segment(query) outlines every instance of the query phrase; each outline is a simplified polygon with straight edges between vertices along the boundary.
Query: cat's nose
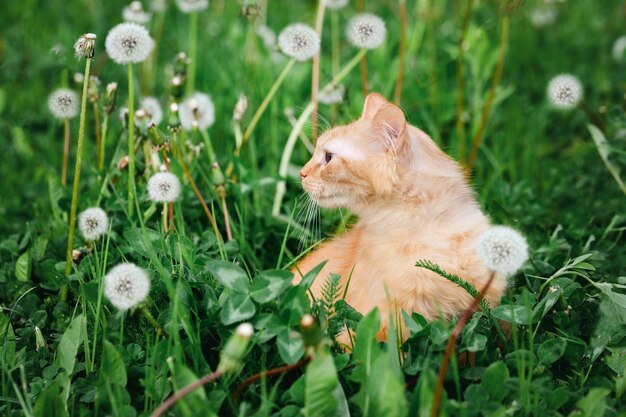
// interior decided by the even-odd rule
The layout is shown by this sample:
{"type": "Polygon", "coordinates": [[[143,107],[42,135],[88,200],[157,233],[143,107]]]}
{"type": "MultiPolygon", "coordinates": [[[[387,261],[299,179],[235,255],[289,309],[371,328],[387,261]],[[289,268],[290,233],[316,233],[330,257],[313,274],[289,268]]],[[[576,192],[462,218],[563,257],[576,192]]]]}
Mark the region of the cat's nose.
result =
{"type": "Polygon", "coordinates": [[[303,170],[300,171],[300,176],[301,180],[304,180],[307,176],[306,172],[305,174],[303,170]]]}

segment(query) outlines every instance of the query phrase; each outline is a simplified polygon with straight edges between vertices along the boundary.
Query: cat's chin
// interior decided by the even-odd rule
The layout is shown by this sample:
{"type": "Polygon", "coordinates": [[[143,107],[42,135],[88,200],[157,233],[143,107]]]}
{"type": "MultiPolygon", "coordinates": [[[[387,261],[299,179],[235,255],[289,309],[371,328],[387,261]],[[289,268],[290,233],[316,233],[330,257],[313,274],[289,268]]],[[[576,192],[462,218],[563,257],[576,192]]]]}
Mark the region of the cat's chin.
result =
{"type": "Polygon", "coordinates": [[[319,196],[313,197],[318,206],[331,209],[349,207],[349,199],[340,195],[328,195],[330,196],[317,195],[319,196]]]}

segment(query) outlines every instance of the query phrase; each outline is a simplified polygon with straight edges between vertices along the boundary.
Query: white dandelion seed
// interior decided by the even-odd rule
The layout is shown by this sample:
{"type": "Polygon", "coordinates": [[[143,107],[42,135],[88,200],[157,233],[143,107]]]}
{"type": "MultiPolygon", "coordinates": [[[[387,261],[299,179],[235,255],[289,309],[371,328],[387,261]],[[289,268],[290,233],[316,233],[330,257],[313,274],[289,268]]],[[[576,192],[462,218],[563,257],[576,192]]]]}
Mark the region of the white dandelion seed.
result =
{"type": "Polygon", "coordinates": [[[384,41],[386,37],[386,29],[385,22],[379,17],[373,14],[365,13],[356,16],[350,20],[348,24],[347,35],[350,43],[357,48],[372,49],[378,48],[384,41]]]}
{"type": "Polygon", "coordinates": [[[302,23],[295,23],[282,30],[278,37],[278,44],[281,51],[286,55],[298,61],[304,61],[309,59],[316,55],[320,48],[320,38],[316,31],[311,27],[302,23]]]}
{"type": "Polygon", "coordinates": [[[547,87],[547,95],[550,102],[554,107],[562,109],[570,109],[576,107],[582,98],[583,92],[583,87],[579,80],[575,76],[568,74],[561,74],[552,78],[547,87]]]}
{"type": "Polygon", "coordinates": [[[256,28],[256,35],[261,38],[266,49],[271,50],[275,48],[276,42],[276,34],[272,29],[265,25],[259,24],[256,28]]]}
{"type": "Polygon", "coordinates": [[[349,1],[350,0],[326,0],[326,8],[336,10],[340,9],[348,5],[349,1]]]}
{"type": "Polygon", "coordinates": [[[124,7],[122,13],[122,17],[124,21],[136,23],[144,25],[150,21],[151,14],[143,9],[142,3],[139,1],[133,1],[129,5],[124,7]]]}
{"type": "Polygon", "coordinates": [[[79,214],[78,221],[79,230],[86,241],[94,241],[107,232],[109,225],[109,220],[105,211],[97,207],[93,207],[85,210],[79,214]]]}
{"type": "Polygon", "coordinates": [[[612,49],[612,54],[613,58],[617,61],[621,61],[625,59],[626,57],[626,36],[620,36],[614,43],[612,49]]]}
{"type": "Polygon", "coordinates": [[[51,94],[48,100],[48,105],[50,110],[54,116],[60,119],[73,118],[77,116],[79,109],[79,97],[77,93],[71,90],[62,88],[55,91],[51,94]]]}
{"type": "Polygon", "coordinates": [[[321,90],[318,95],[319,102],[326,105],[330,105],[337,104],[343,101],[343,99],[345,92],[345,86],[342,84],[329,84],[321,90]]]}
{"type": "Polygon", "coordinates": [[[520,233],[509,227],[503,226],[493,226],[478,237],[476,252],[477,256],[486,267],[506,277],[511,276],[517,272],[528,258],[528,246],[526,240],[520,233]]]}
{"type": "Polygon", "coordinates": [[[110,30],[105,41],[105,47],[108,54],[113,61],[119,64],[139,63],[148,58],[154,46],[154,42],[145,27],[135,23],[126,22],[119,24],[110,30]]]}
{"type": "Polygon", "coordinates": [[[147,273],[143,269],[132,263],[123,263],[117,265],[110,270],[104,278],[104,294],[111,303],[114,306],[120,310],[127,310],[136,306],[144,300],[149,293],[150,287],[150,279],[147,273]]]}
{"type": "Polygon", "coordinates": [[[176,0],[176,4],[183,13],[189,13],[201,11],[207,9],[209,4],[208,0],[176,0]]]}
{"type": "Polygon", "coordinates": [[[168,172],[159,172],[150,177],[147,185],[149,197],[150,200],[156,202],[172,202],[177,200],[180,194],[181,188],[179,180],[175,175],[168,172]]]}
{"type": "Polygon", "coordinates": [[[80,36],[74,44],[74,48],[75,54],[77,58],[92,58],[94,54],[95,43],[96,35],[92,33],[88,33],[80,36]]]}
{"type": "Polygon", "coordinates": [[[197,123],[197,128],[203,130],[213,125],[215,121],[215,107],[209,95],[200,92],[196,92],[179,106],[179,115],[181,124],[184,129],[188,131],[194,129],[194,122],[197,123]]]}
{"type": "Polygon", "coordinates": [[[156,98],[152,97],[144,97],[140,103],[140,109],[144,111],[149,118],[148,123],[154,123],[155,125],[159,125],[163,118],[163,111],[159,102],[156,98]]]}

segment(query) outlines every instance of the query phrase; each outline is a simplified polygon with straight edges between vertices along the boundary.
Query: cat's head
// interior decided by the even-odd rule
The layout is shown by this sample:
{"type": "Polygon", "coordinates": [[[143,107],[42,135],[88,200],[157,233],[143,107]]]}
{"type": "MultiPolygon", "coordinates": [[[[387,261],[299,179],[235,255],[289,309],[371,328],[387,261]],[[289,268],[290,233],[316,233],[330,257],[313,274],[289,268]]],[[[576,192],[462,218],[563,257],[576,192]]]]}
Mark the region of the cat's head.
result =
{"type": "Polygon", "coordinates": [[[391,196],[397,189],[400,172],[409,157],[408,131],[405,116],[401,109],[388,101],[380,94],[372,93],[366,97],[361,118],[347,125],[336,127],[326,132],[318,139],[315,151],[311,159],[303,168],[300,173],[304,190],[321,206],[329,208],[345,207],[355,211],[373,199],[391,196]]]}

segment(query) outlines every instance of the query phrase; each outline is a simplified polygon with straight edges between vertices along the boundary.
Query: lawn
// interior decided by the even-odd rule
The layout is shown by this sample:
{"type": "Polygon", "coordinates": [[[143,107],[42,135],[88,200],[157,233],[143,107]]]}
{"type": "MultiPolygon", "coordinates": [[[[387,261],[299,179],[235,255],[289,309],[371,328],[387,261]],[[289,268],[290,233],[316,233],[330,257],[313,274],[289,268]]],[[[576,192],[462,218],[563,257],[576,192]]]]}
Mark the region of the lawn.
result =
{"type": "MultiPolygon", "coordinates": [[[[151,1],[24,0],[3,3],[0,17],[0,125],[4,158],[0,168],[0,416],[149,416],[170,405],[164,416],[626,416],[626,146],[626,5],[621,0],[350,0],[345,7],[337,0],[173,0],[151,1]],[[298,177],[320,133],[359,118],[368,92],[378,92],[402,108],[410,124],[420,128],[465,169],[482,209],[494,223],[517,229],[528,242],[528,260],[511,278],[498,307],[481,303],[462,328],[452,351],[447,346],[458,318],[427,321],[417,312],[405,311],[389,317],[375,310],[361,314],[344,301],[338,277],[310,274],[298,285],[291,284],[294,263],[321,241],[343,233],[358,219],[346,209],[317,209],[306,198],[298,177]],[[379,16],[386,30],[373,24],[374,38],[360,44],[349,27],[364,12],[379,16]],[[324,299],[311,300],[307,291],[313,279],[325,281],[324,299]],[[335,338],[346,327],[353,332],[353,350],[340,347],[335,338]],[[286,43],[284,28],[300,21],[297,44],[286,43]],[[381,321],[391,326],[387,341],[374,340],[381,321]],[[181,390],[193,383],[201,387],[182,397],[181,390]],[[404,342],[395,337],[404,329],[410,335],[404,342]],[[117,27],[126,19],[139,23],[117,27]]],[[[473,291],[463,280],[420,258],[414,262],[473,291]]]]}

